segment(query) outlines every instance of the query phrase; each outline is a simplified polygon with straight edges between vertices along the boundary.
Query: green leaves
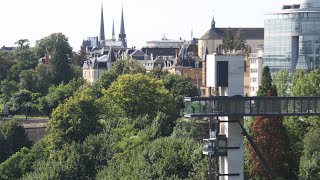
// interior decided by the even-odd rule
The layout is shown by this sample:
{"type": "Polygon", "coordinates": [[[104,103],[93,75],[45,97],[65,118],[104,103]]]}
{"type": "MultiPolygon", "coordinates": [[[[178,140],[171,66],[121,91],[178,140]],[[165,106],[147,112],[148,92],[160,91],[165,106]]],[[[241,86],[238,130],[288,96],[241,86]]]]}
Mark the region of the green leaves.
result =
{"type": "Polygon", "coordinates": [[[320,130],[316,129],[307,133],[303,141],[304,145],[303,156],[302,154],[300,165],[300,178],[303,179],[310,179],[315,180],[320,178],[320,173],[319,175],[320,169],[320,144],[318,143],[320,136],[320,130]]]}
{"type": "Polygon", "coordinates": [[[150,117],[154,117],[158,111],[165,112],[172,112],[173,108],[173,102],[171,97],[168,92],[164,87],[162,81],[154,79],[142,74],[137,74],[133,75],[123,75],[118,77],[117,81],[113,82],[109,88],[103,92],[104,96],[101,98],[100,103],[105,104],[106,110],[109,114],[113,116],[136,117],[146,115],[148,114],[150,117]]]}
{"type": "Polygon", "coordinates": [[[65,104],[60,104],[54,111],[50,120],[48,124],[48,128],[50,132],[49,139],[51,146],[51,150],[59,150],[64,143],[83,142],[88,135],[93,134],[97,134],[101,130],[101,126],[99,122],[99,107],[96,105],[94,97],[90,89],[85,89],[81,92],[77,93],[72,97],[65,102],[65,104]]]}
{"type": "Polygon", "coordinates": [[[224,36],[222,42],[223,44],[222,45],[224,50],[227,51],[232,51],[234,48],[234,36],[230,28],[229,28],[225,30],[224,36]]]}
{"type": "Polygon", "coordinates": [[[28,147],[31,145],[29,139],[28,141],[27,135],[25,130],[18,122],[14,121],[4,121],[0,122],[0,163],[7,159],[10,156],[18,151],[22,148],[24,147],[28,147]]]}

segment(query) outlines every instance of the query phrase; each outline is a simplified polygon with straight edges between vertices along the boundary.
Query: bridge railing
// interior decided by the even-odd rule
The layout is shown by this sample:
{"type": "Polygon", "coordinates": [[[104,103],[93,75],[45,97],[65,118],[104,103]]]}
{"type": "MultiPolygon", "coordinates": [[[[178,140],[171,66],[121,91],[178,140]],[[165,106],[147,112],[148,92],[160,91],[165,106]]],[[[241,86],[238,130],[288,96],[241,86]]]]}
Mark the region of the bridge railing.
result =
{"type": "Polygon", "coordinates": [[[224,116],[233,116],[231,115],[240,116],[320,116],[320,97],[247,97],[239,96],[225,97],[223,96],[217,97],[185,97],[185,117],[201,117],[224,116]]]}

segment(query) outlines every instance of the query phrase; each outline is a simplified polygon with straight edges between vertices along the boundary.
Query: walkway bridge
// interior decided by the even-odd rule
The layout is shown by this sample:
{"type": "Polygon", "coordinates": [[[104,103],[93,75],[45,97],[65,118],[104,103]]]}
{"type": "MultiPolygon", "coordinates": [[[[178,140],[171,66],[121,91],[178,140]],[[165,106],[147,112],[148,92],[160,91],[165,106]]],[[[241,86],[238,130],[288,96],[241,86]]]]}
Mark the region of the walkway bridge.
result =
{"type": "MultiPolygon", "coordinates": [[[[243,179],[243,172],[236,172],[220,173],[220,168],[224,168],[224,166],[218,166],[222,161],[219,157],[225,157],[229,156],[229,151],[239,150],[242,151],[243,145],[236,147],[227,144],[239,144],[243,139],[239,137],[238,131],[236,127],[240,127],[241,133],[246,136],[268,173],[271,180],[273,177],[270,167],[259,149],[243,126],[243,116],[320,116],[320,97],[254,97],[232,96],[225,97],[223,96],[215,96],[213,97],[185,97],[185,117],[209,117],[209,135],[208,139],[204,139],[203,154],[209,155],[208,168],[208,172],[209,180],[212,180],[211,165],[211,156],[215,157],[215,179],[217,180],[221,177],[227,176],[230,179],[243,179]],[[232,143],[228,143],[228,137],[224,134],[220,132],[220,123],[231,123],[228,128],[232,143]],[[225,120],[222,120],[218,117],[229,117],[225,120]],[[210,129],[214,122],[214,131],[210,129]],[[240,126],[236,126],[237,123],[240,126]]],[[[235,158],[234,154],[230,155],[230,159],[235,158]]]]}
{"type": "Polygon", "coordinates": [[[206,117],[229,116],[320,116],[320,97],[249,97],[237,96],[227,97],[222,96],[218,97],[185,97],[185,117],[206,117]]]}

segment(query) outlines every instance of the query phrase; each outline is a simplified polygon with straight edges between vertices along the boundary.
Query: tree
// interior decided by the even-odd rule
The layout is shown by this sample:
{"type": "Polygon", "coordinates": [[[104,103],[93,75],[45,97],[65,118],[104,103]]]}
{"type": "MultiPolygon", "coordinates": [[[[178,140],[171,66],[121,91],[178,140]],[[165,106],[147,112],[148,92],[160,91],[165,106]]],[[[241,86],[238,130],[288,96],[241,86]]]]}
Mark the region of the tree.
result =
{"type": "Polygon", "coordinates": [[[3,143],[0,149],[1,150],[0,155],[0,163],[4,161],[13,154],[17,152],[22,148],[25,147],[30,147],[30,141],[28,140],[26,132],[24,128],[16,121],[4,121],[0,122],[0,142],[2,142],[3,143]]]}
{"type": "Polygon", "coordinates": [[[151,72],[147,74],[148,76],[162,80],[164,84],[166,89],[172,94],[176,103],[176,107],[180,110],[184,108],[184,103],[183,101],[186,96],[190,97],[197,96],[198,94],[197,88],[193,85],[191,80],[190,78],[186,76],[182,76],[174,74],[172,74],[167,71],[163,71],[159,68],[160,69],[155,69],[151,71],[151,72]]]}
{"type": "Polygon", "coordinates": [[[35,68],[35,72],[36,88],[37,88],[36,92],[41,94],[42,95],[46,95],[48,92],[49,87],[51,86],[53,82],[53,78],[52,69],[50,66],[44,64],[40,64],[35,68]]]}
{"type": "MultiPolygon", "coordinates": [[[[288,178],[288,163],[287,154],[288,138],[284,127],[282,117],[262,117],[258,116],[253,123],[252,128],[252,134],[254,138],[255,143],[259,148],[270,167],[274,177],[288,178]]],[[[262,81],[258,91],[258,96],[278,96],[274,86],[272,86],[272,81],[269,68],[266,65],[263,70],[262,77],[262,81]]],[[[251,146],[249,150],[250,155],[249,158],[252,162],[253,165],[252,170],[252,176],[259,178],[264,178],[268,176],[261,162],[251,146]]]]}
{"type": "Polygon", "coordinates": [[[36,81],[37,81],[36,79],[36,75],[34,70],[30,69],[31,70],[25,70],[21,72],[19,76],[20,76],[20,84],[19,84],[22,89],[25,89],[32,92],[37,92],[36,81]]]}
{"type": "Polygon", "coordinates": [[[9,101],[13,94],[14,94],[19,91],[19,86],[15,81],[11,81],[6,79],[7,80],[1,81],[0,90],[1,94],[0,95],[4,103],[7,103],[9,101]]]}
{"type": "Polygon", "coordinates": [[[85,50],[81,50],[77,53],[78,52],[72,52],[72,64],[78,66],[82,67],[82,66],[84,62],[85,61],[87,60],[86,53],[86,51],[85,50]]]}
{"type": "Polygon", "coordinates": [[[72,73],[69,63],[69,59],[72,55],[72,49],[70,45],[66,36],[61,33],[54,33],[36,42],[36,54],[41,57],[45,55],[45,54],[49,54],[50,55],[50,59],[49,63],[52,67],[53,79],[54,84],[58,84],[62,82],[68,83],[71,79],[73,79],[72,73]]]}
{"type": "Polygon", "coordinates": [[[172,114],[174,110],[172,98],[164,87],[162,81],[154,79],[142,74],[138,74],[132,75],[127,74],[118,77],[117,81],[113,82],[109,88],[104,92],[104,96],[100,99],[100,104],[107,108],[104,110],[111,115],[116,116],[131,117],[133,118],[146,115],[150,115],[150,117],[154,117],[158,111],[163,112],[167,114],[172,114]]]}
{"type": "Polygon", "coordinates": [[[289,72],[286,70],[282,70],[278,72],[273,76],[273,81],[277,89],[278,95],[279,96],[288,96],[288,94],[290,86],[291,78],[289,72]]]}
{"type": "MultiPolygon", "coordinates": [[[[289,137],[290,157],[289,155],[290,161],[289,166],[292,178],[297,180],[299,172],[299,167],[302,162],[300,164],[301,157],[303,154],[304,144],[303,140],[305,136],[307,131],[312,131],[320,126],[319,122],[319,117],[285,117],[284,121],[289,137]]],[[[292,91],[290,92],[292,96],[320,96],[319,86],[320,80],[320,75],[316,71],[312,71],[308,73],[302,70],[297,70],[292,77],[292,85],[290,89],[292,91]]]]}
{"type": "Polygon", "coordinates": [[[28,49],[30,44],[29,42],[31,42],[27,39],[21,39],[16,42],[15,41],[16,46],[17,44],[21,50],[28,49]]]}
{"type": "Polygon", "coordinates": [[[51,86],[47,95],[43,97],[39,98],[39,102],[38,106],[37,106],[40,112],[49,117],[54,109],[60,104],[62,104],[70,97],[81,88],[84,84],[84,80],[82,78],[78,79],[74,79],[72,80],[67,84],[62,84],[55,86],[51,86]]]}
{"type": "MultiPolygon", "coordinates": [[[[207,179],[207,169],[205,159],[201,152],[200,144],[188,138],[164,137],[165,138],[160,138],[146,144],[138,146],[132,149],[124,156],[118,156],[104,169],[97,174],[97,179],[168,179],[187,179],[193,177],[198,177],[195,179],[207,179]],[[205,166],[200,166],[201,163],[205,166]]],[[[137,140],[140,137],[136,137],[137,140]]]]}
{"type": "Polygon", "coordinates": [[[311,131],[306,134],[303,140],[304,145],[303,154],[301,158],[300,165],[300,178],[302,179],[306,179],[315,180],[320,178],[320,150],[320,144],[318,143],[320,136],[320,129],[316,129],[311,131]]]}
{"type": "Polygon", "coordinates": [[[4,52],[0,51],[0,81],[1,81],[7,78],[8,72],[11,67],[12,67],[14,63],[13,58],[13,54],[11,53],[4,52]]]}
{"type": "Polygon", "coordinates": [[[232,51],[234,48],[234,36],[231,29],[229,28],[225,30],[224,35],[222,42],[223,50],[227,52],[230,51],[232,51]]]}
{"type": "Polygon", "coordinates": [[[70,144],[73,142],[83,142],[88,135],[93,134],[97,134],[101,130],[101,126],[99,122],[99,108],[95,102],[95,98],[92,93],[91,89],[85,89],[82,91],[77,93],[66,101],[64,104],[60,104],[52,113],[52,117],[48,123],[48,127],[50,134],[48,135],[51,151],[53,152],[62,148],[64,144],[70,144]]]}
{"type": "Polygon", "coordinates": [[[95,83],[94,84],[93,88],[96,92],[96,96],[101,98],[102,94],[101,90],[104,89],[108,89],[112,82],[114,82],[118,77],[118,76],[126,74],[135,74],[140,73],[145,74],[146,72],[145,68],[138,62],[135,60],[117,60],[113,67],[112,68],[106,72],[102,74],[102,75],[99,80],[95,83]]]}
{"type": "Polygon", "coordinates": [[[25,114],[26,120],[30,111],[34,113],[38,111],[37,110],[36,107],[38,103],[38,99],[40,95],[41,94],[35,93],[33,93],[27,90],[23,89],[21,89],[21,90],[14,94],[13,95],[10,100],[9,102],[9,106],[10,106],[12,111],[16,113],[18,113],[25,114]]]}
{"type": "Polygon", "coordinates": [[[21,71],[26,70],[33,69],[37,66],[38,62],[38,59],[35,53],[34,48],[30,48],[28,42],[30,42],[26,39],[23,39],[18,41],[20,47],[15,51],[14,56],[14,60],[15,64],[11,67],[8,73],[8,76],[9,80],[13,80],[14,81],[19,82],[19,76],[21,72],[21,71]]]}
{"type": "Polygon", "coordinates": [[[10,180],[11,179],[20,179],[24,173],[25,174],[31,171],[32,167],[33,159],[30,159],[31,156],[28,156],[30,152],[30,150],[29,149],[24,147],[21,150],[14,154],[9,158],[7,160],[0,164],[0,179],[6,180],[6,179],[10,180]]]}
{"type": "Polygon", "coordinates": [[[243,32],[242,29],[239,29],[236,33],[234,40],[234,49],[237,50],[244,50],[246,47],[246,40],[243,32]]]}
{"type": "Polygon", "coordinates": [[[275,87],[272,86],[272,80],[270,70],[268,66],[266,66],[263,68],[262,75],[261,84],[257,93],[257,96],[273,96],[277,96],[277,93],[275,87]],[[269,95],[268,94],[268,93],[272,93],[269,95]]]}

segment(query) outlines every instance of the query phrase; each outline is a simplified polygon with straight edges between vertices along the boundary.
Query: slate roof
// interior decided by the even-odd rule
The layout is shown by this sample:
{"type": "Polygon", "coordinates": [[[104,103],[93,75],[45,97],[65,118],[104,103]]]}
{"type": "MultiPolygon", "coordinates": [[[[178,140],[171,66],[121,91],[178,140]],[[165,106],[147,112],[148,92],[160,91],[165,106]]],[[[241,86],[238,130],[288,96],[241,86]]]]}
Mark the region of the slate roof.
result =
{"type": "MultiPolygon", "coordinates": [[[[247,40],[251,40],[264,39],[264,28],[230,28],[234,35],[235,35],[238,30],[241,29],[244,34],[244,35],[247,40]]],[[[204,40],[217,40],[221,39],[222,41],[225,31],[229,28],[211,28],[199,39],[204,40]]]]}
{"type": "Polygon", "coordinates": [[[135,50],[129,55],[134,56],[144,56],[147,55],[140,50],[135,50]]]}
{"type": "Polygon", "coordinates": [[[84,68],[99,68],[98,65],[99,62],[107,62],[116,61],[116,58],[113,49],[111,49],[108,54],[103,55],[99,57],[95,57],[91,58],[88,60],[84,62],[83,67],[84,68]]]}

